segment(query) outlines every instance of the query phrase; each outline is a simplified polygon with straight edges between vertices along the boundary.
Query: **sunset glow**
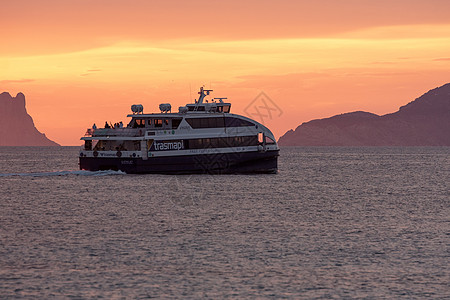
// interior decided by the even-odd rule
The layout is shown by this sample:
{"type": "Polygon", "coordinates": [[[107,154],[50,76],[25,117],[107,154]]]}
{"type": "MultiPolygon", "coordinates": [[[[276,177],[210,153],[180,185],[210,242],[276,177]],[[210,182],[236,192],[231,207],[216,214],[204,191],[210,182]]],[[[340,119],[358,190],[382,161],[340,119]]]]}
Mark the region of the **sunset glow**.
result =
{"type": "Polygon", "coordinates": [[[262,90],[282,109],[283,115],[265,121],[277,137],[304,122],[349,111],[362,110],[383,114],[392,112],[430,89],[450,81],[450,2],[437,0],[423,1],[313,1],[225,1],[72,1],[47,1],[9,1],[0,20],[0,32],[3,42],[0,52],[0,92],[24,93],[27,99],[27,109],[39,130],[62,145],[80,145],[79,137],[94,123],[125,121],[131,104],[142,103],[146,112],[156,111],[159,103],[170,102],[174,108],[193,101],[200,86],[212,87],[215,97],[228,97],[233,106],[232,112],[245,115],[244,110],[262,90]]]}

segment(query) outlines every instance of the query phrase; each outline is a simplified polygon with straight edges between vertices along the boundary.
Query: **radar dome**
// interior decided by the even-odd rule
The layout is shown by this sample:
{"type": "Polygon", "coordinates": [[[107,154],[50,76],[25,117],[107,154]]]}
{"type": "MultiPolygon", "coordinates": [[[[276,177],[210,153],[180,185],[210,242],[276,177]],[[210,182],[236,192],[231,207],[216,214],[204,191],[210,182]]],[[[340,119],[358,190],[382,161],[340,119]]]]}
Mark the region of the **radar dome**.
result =
{"type": "Polygon", "coordinates": [[[137,104],[135,104],[131,106],[131,109],[134,114],[138,113],[142,113],[143,111],[143,105],[139,104],[135,105],[137,104]]]}
{"type": "Polygon", "coordinates": [[[163,103],[159,105],[159,109],[162,110],[160,111],[166,113],[171,111],[171,104],[167,103],[163,103]]]}

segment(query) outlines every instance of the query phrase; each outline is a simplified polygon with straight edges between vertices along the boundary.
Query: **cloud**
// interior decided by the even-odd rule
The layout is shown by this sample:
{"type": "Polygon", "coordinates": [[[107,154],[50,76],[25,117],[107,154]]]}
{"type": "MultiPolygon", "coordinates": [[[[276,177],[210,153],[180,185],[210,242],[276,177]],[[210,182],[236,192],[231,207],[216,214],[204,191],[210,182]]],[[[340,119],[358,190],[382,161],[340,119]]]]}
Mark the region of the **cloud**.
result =
{"type": "Polygon", "coordinates": [[[88,76],[92,74],[93,73],[97,72],[101,72],[103,70],[101,69],[90,69],[86,71],[87,72],[80,75],[81,76],[88,76]]]}
{"type": "Polygon", "coordinates": [[[19,80],[0,80],[0,84],[4,84],[19,83],[27,83],[36,81],[33,79],[21,79],[19,80]]]}
{"type": "Polygon", "coordinates": [[[386,61],[373,61],[375,62],[371,62],[368,64],[375,65],[390,65],[397,64],[396,62],[386,61]]]}
{"type": "Polygon", "coordinates": [[[437,59],[433,59],[433,61],[450,61],[450,58],[435,58],[437,59]]]}

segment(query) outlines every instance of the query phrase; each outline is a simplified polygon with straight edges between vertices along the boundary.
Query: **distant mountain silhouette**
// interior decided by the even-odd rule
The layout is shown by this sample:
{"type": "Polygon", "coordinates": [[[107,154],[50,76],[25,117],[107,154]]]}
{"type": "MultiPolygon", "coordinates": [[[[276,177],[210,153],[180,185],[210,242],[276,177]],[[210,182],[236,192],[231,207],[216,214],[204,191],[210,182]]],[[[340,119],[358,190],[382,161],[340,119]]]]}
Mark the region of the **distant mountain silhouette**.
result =
{"type": "Polygon", "coordinates": [[[401,107],[397,112],[381,116],[374,114],[360,111],[343,114],[324,119],[313,120],[302,124],[294,130],[287,131],[279,140],[279,145],[284,146],[450,146],[450,83],[429,91],[407,105],[401,107]]]}
{"type": "Polygon", "coordinates": [[[23,93],[18,93],[16,97],[12,97],[9,93],[5,92],[0,94],[0,146],[59,146],[58,144],[48,139],[45,135],[41,133],[35,128],[34,123],[31,117],[27,112],[25,106],[25,97],[23,93]]]}

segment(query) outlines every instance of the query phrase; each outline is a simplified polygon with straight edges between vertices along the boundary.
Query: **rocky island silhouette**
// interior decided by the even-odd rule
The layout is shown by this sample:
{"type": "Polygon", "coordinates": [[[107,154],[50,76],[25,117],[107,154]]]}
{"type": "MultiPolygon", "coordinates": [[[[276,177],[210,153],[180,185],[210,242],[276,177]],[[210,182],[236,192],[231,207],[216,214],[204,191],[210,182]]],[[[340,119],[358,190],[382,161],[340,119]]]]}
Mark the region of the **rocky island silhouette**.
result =
{"type": "Polygon", "coordinates": [[[42,133],[38,131],[34,124],[32,117],[27,113],[25,97],[23,93],[19,93],[13,98],[7,91],[0,94],[0,146],[60,146],[55,142],[50,140],[42,133]]]}
{"type": "Polygon", "coordinates": [[[372,113],[360,111],[346,113],[328,118],[309,121],[302,124],[294,130],[290,130],[280,137],[278,142],[280,146],[450,146],[450,82],[440,87],[433,89],[406,105],[401,107],[397,112],[380,116],[372,113]]]}

